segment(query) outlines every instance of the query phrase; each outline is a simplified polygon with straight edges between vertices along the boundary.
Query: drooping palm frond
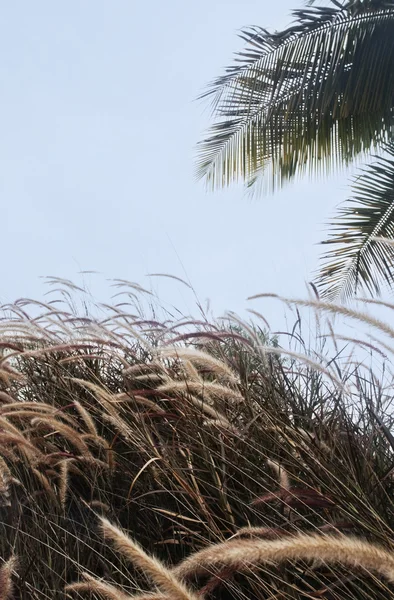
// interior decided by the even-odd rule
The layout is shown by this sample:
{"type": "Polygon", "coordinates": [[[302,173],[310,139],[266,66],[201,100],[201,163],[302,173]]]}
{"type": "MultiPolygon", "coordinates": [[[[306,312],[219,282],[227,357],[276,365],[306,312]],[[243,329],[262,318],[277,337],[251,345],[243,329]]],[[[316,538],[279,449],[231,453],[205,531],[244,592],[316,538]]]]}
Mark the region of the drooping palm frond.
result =
{"type": "Polygon", "coordinates": [[[352,188],[353,195],[340,210],[339,216],[329,225],[334,232],[324,244],[332,244],[336,246],[322,257],[323,263],[316,283],[323,296],[332,299],[349,297],[361,289],[370,293],[379,293],[381,282],[392,286],[394,282],[394,247],[374,240],[378,236],[394,240],[394,142],[385,146],[385,156],[378,158],[376,162],[363,170],[361,175],[355,178],[352,188]]]}
{"type": "Polygon", "coordinates": [[[357,154],[390,138],[393,115],[394,81],[394,0],[349,0],[342,5],[335,0],[330,0],[329,6],[308,8],[294,11],[295,23],[288,29],[272,34],[263,29],[255,28],[244,31],[242,36],[248,43],[247,49],[239,55],[239,63],[213,82],[205,96],[212,96],[214,116],[218,119],[211,128],[206,139],[201,142],[198,174],[217,186],[226,185],[239,178],[249,183],[271,163],[274,183],[290,178],[308,164],[315,170],[328,167],[332,161],[348,162],[357,154]]]}

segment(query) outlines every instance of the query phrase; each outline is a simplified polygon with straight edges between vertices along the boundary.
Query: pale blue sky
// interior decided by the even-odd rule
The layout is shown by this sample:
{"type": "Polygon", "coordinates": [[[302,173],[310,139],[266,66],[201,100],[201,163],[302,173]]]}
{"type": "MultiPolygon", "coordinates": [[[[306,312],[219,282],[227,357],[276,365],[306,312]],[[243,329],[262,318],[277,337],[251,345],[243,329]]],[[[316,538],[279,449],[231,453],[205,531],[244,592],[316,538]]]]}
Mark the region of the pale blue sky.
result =
{"type": "Polygon", "coordinates": [[[271,291],[292,296],[305,295],[305,282],[316,267],[320,249],[314,245],[324,236],[323,225],[346,194],[346,177],[312,183],[307,179],[289,186],[275,197],[250,200],[239,187],[213,194],[194,180],[194,146],[208,123],[208,112],[195,98],[232,58],[232,53],[243,46],[236,33],[242,26],[256,24],[277,29],[289,23],[290,9],[301,5],[301,0],[281,0],[277,3],[254,0],[145,1],[125,0],[69,0],[65,2],[23,0],[3,3],[0,21],[0,84],[1,88],[0,185],[3,206],[1,301],[11,301],[19,297],[42,297],[45,288],[39,276],[54,275],[88,283],[97,296],[108,297],[106,278],[124,278],[150,286],[183,310],[193,310],[193,299],[173,280],[148,280],[146,273],[166,272],[189,278],[201,300],[209,297],[217,314],[227,309],[243,312],[246,297],[257,292],[271,291]],[[103,275],[80,277],[80,270],[97,270],[103,275]]]}

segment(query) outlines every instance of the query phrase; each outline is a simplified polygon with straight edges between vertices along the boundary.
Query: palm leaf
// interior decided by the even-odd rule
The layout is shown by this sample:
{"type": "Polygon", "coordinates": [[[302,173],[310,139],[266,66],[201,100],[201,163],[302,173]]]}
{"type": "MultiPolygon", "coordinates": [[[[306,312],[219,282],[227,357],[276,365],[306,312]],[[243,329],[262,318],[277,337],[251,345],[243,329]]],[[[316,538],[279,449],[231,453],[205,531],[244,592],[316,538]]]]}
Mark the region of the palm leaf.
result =
{"type": "Polygon", "coordinates": [[[207,179],[215,186],[224,186],[240,178],[248,183],[258,175],[265,172],[267,164],[272,165],[273,183],[280,184],[308,165],[314,170],[325,169],[340,162],[348,162],[357,154],[389,140],[393,116],[394,80],[394,0],[350,0],[343,5],[331,0],[329,6],[308,8],[294,12],[295,23],[286,30],[272,34],[256,27],[243,32],[242,36],[248,43],[246,50],[238,56],[238,63],[211,84],[205,96],[210,96],[216,121],[200,145],[198,175],[207,179]]]}
{"type": "Polygon", "coordinates": [[[382,282],[392,287],[394,280],[394,246],[373,240],[378,236],[394,240],[394,142],[384,147],[385,156],[377,158],[376,162],[363,170],[359,177],[355,178],[352,186],[353,195],[340,210],[339,216],[329,225],[334,232],[324,244],[332,244],[336,247],[322,257],[323,265],[315,283],[323,296],[332,300],[338,298],[347,298],[359,291],[363,290],[371,294],[379,293],[382,282]]]}

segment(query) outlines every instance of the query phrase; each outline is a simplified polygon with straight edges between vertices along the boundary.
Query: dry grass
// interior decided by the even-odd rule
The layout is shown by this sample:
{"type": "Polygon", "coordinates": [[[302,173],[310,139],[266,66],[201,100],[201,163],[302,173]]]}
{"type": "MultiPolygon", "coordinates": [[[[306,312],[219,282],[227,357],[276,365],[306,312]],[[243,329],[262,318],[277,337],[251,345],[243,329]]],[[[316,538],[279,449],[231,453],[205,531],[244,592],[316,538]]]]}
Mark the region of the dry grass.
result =
{"type": "MultiPolygon", "coordinates": [[[[212,583],[220,584],[241,573],[257,572],[265,565],[278,565],[287,561],[297,562],[306,561],[313,564],[314,568],[329,565],[343,565],[348,567],[354,577],[371,576],[374,572],[394,584],[394,554],[372,544],[354,537],[300,534],[271,541],[256,539],[247,540],[239,539],[213,545],[190,556],[171,571],[155,558],[147,555],[140,546],[122,531],[102,518],[101,527],[105,535],[122,555],[136,565],[156,584],[159,597],[177,600],[193,600],[202,599],[215,588],[212,583]],[[211,586],[206,585],[196,593],[184,585],[183,581],[195,579],[202,576],[211,576],[211,586]]],[[[68,591],[92,591],[111,600],[126,600],[132,598],[113,586],[84,574],[85,582],[67,586],[68,591]]]]}
{"type": "MultiPolygon", "coordinates": [[[[20,563],[15,581],[16,597],[41,600],[63,598],[65,584],[69,594],[88,594],[104,598],[128,598],[148,588],[144,572],[157,587],[140,598],[194,598],[197,592],[214,599],[269,598],[394,598],[387,560],[394,540],[394,453],[391,362],[380,351],[389,348],[392,328],[369,316],[365,323],[377,326],[374,345],[360,331],[351,346],[328,328],[333,343],[325,341],[317,319],[315,344],[305,344],[302,318],[281,342],[285,347],[283,352],[256,312],[256,323],[244,323],[233,316],[224,324],[187,318],[178,323],[169,317],[144,319],[135,306],[130,315],[122,306],[106,307],[105,319],[79,317],[67,282],[62,284],[69,305],[21,302],[2,310],[0,354],[0,396],[0,556],[18,555],[20,563]],[[196,570],[186,587],[175,575],[192,560],[197,560],[204,572],[196,570]],[[376,548],[377,562],[362,556],[361,549],[376,548]],[[236,565],[230,559],[232,548],[242,549],[243,557],[236,565]],[[100,514],[106,516],[104,540],[97,526],[100,514]],[[113,532],[130,532],[119,546],[113,532]],[[347,543],[348,560],[339,545],[347,543]],[[217,559],[202,560],[213,551],[217,559]]],[[[308,304],[320,316],[335,309],[311,300],[308,304]]],[[[339,315],[361,323],[363,312],[338,310],[339,315]]]]}

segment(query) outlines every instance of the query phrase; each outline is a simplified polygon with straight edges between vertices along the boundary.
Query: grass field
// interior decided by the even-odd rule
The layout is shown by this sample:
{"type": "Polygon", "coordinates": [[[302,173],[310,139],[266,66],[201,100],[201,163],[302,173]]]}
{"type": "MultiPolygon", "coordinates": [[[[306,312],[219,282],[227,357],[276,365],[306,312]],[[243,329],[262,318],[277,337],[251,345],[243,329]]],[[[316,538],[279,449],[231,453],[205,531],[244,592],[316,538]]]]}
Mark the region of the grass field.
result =
{"type": "MultiPolygon", "coordinates": [[[[352,310],[319,302],[318,298],[288,303],[296,314],[294,328],[286,335],[274,336],[257,313],[246,323],[232,315],[225,321],[209,321],[200,311],[198,319],[158,320],[129,305],[107,306],[105,318],[81,317],[76,308],[79,292],[69,282],[61,282],[60,302],[45,304],[25,300],[2,308],[0,383],[0,555],[4,562],[0,574],[0,598],[53,599],[69,597],[120,599],[219,599],[394,598],[393,509],[394,453],[391,362],[394,328],[374,317],[374,306],[352,310]],[[350,340],[334,334],[338,318],[369,332],[350,340]],[[309,316],[306,334],[300,312],[309,316]]],[[[125,294],[139,293],[126,287],[125,294]]]]}

